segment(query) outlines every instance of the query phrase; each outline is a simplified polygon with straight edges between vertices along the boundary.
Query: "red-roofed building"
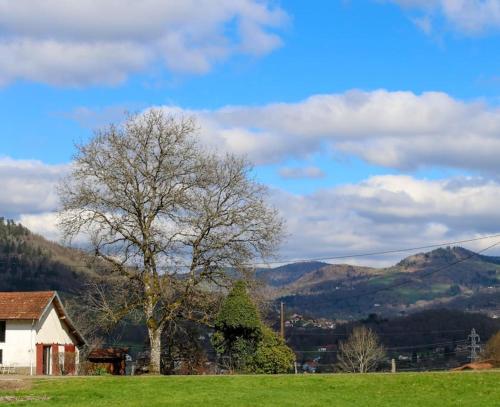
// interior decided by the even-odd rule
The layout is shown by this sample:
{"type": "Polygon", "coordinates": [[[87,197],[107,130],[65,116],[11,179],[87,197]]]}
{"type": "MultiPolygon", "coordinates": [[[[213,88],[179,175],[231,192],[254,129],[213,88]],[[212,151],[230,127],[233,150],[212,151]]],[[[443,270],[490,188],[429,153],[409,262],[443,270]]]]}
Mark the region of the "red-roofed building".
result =
{"type": "Polygon", "coordinates": [[[76,329],[66,312],[56,291],[44,291],[42,292],[0,292],[0,365],[3,371],[42,375],[75,374],[79,356],[79,347],[85,343],[84,339],[76,329]]]}

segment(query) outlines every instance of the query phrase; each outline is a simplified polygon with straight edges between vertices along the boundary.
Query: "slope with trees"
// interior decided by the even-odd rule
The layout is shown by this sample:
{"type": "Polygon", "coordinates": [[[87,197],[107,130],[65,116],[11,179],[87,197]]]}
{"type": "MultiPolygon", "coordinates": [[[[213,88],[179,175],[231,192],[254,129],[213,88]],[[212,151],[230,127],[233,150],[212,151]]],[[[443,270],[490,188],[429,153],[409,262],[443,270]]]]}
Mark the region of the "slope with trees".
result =
{"type": "Polygon", "coordinates": [[[0,218],[0,290],[6,291],[53,290],[58,290],[63,296],[68,297],[80,292],[88,280],[93,274],[92,268],[87,262],[81,251],[64,247],[32,233],[25,227],[11,220],[0,218]]]}
{"type": "Polygon", "coordinates": [[[448,247],[410,256],[391,267],[379,269],[347,265],[328,265],[304,274],[287,284],[275,287],[274,296],[285,302],[289,310],[303,314],[334,319],[353,319],[362,318],[372,312],[376,312],[392,316],[432,308],[447,306],[458,309],[500,313],[499,303],[495,300],[500,294],[500,266],[498,258],[480,255],[459,247],[448,247]]]}

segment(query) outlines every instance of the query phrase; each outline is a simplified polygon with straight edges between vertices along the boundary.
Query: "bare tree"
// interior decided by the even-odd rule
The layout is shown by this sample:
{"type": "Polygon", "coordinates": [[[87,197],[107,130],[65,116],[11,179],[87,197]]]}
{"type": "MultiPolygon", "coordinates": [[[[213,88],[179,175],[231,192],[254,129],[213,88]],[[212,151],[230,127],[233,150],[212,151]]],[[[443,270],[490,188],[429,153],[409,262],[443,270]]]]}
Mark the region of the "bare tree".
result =
{"type": "Polygon", "coordinates": [[[96,257],[103,260],[120,280],[123,295],[112,298],[100,292],[100,303],[111,319],[117,320],[140,309],[147,326],[151,350],[150,373],[160,373],[161,334],[167,322],[180,318],[203,319],[212,304],[211,286],[224,284],[228,270],[241,269],[252,259],[263,259],[271,254],[282,236],[283,224],[276,211],[265,204],[265,188],[249,177],[251,168],[245,160],[229,155],[222,157],[209,153],[196,142],[194,135],[196,129],[193,120],[168,115],[159,110],[150,110],[146,114],[130,116],[122,126],[113,125],[98,132],[88,143],[77,146],[72,172],[58,189],[61,200],[60,225],[66,238],[70,240],[80,234],[88,236],[96,257]]]}
{"type": "Polygon", "coordinates": [[[346,372],[354,372],[365,373],[376,368],[377,364],[383,360],[385,356],[385,351],[383,347],[379,342],[377,335],[370,329],[363,326],[355,327],[349,338],[345,342],[341,342],[339,348],[338,361],[338,365],[340,369],[346,372]]]}

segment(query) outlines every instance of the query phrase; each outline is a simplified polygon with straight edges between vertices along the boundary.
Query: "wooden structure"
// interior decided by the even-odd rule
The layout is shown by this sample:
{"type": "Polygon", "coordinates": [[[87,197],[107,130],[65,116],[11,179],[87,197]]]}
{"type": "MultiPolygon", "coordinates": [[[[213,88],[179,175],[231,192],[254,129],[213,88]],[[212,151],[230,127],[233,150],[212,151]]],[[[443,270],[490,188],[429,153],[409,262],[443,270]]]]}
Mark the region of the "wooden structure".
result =
{"type": "Polygon", "coordinates": [[[92,350],[89,354],[87,358],[89,362],[100,365],[105,368],[107,372],[113,375],[125,375],[126,369],[126,360],[129,348],[100,348],[92,350]]]}

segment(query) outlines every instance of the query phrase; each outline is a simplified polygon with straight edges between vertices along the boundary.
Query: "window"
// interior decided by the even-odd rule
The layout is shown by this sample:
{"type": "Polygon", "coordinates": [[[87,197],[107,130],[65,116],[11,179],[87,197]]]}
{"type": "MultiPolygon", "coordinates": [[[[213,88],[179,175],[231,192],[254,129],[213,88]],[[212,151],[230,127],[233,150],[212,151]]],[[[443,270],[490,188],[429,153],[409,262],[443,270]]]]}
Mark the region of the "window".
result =
{"type": "Polygon", "coordinates": [[[0,349],[0,365],[2,365],[3,361],[3,351],[4,350],[0,349]]]}
{"type": "Polygon", "coordinates": [[[0,321],[0,343],[3,342],[5,342],[6,323],[6,321],[0,321]]]}

